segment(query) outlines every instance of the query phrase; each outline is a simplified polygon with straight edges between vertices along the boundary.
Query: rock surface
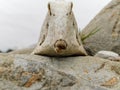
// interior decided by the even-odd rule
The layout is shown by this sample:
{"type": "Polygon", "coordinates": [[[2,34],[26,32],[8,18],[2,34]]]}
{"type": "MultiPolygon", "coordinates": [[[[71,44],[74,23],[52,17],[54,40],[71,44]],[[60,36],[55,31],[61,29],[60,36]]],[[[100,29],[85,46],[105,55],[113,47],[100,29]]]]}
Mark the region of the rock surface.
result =
{"type": "Polygon", "coordinates": [[[117,54],[117,53],[109,51],[100,51],[94,55],[96,56],[94,57],[98,57],[106,59],[112,58],[116,58],[120,56],[117,54]]]}
{"type": "Polygon", "coordinates": [[[34,45],[31,45],[25,48],[15,50],[11,52],[8,53],[10,54],[29,54],[27,55],[31,54],[36,46],[36,44],[32,44],[34,45]]]}
{"type": "Polygon", "coordinates": [[[0,54],[0,90],[120,90],[120,62],[110,61],[106,59],[102,59],[100,58],[87,56],[85,57],[78,56],[76,57],[51,57],[39,56],[23,54],[0,54]]]}
{"type": "Polygon", "coordinates": [[[28,47],[30,48],[18,49],[20,50],[15,50],[11,52],[8,53],[11,54],[31,54],[34,49],[34,47],[28,47]]]}
{"type": "Polygon", "coordinates": [[[98,28],[100,28],[100,30],[95,34],[91,36],[85,40],[85,46],[95,53],[101,50],[113,51],[119,54],[120,54],[120,0],[112,0],[96,17],[91,21],[83,31],[82,34],[87,34],[89,33],[97,27],[98,28]]]}

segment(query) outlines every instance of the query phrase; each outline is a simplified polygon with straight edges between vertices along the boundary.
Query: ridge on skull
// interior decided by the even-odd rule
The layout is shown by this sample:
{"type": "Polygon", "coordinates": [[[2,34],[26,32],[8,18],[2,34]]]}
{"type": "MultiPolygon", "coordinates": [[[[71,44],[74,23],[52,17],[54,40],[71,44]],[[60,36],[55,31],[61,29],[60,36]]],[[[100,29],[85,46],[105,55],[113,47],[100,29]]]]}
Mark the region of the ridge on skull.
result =
{"type": "Polygon", "coordinates": [[[36,47],[32,53],[32,54],[39,55],[56,56],[64,56],[81,55],[88,55],[83,47],[81,40],[81,38],[79,38],[78,27],[72,10],[73,6],[73,3],[71,2],[61,1],[57,0],[59,1],[49,2],[48,5],[48,12],[45,20],[41,29],[40,36],[38,43],[36,47]]]}

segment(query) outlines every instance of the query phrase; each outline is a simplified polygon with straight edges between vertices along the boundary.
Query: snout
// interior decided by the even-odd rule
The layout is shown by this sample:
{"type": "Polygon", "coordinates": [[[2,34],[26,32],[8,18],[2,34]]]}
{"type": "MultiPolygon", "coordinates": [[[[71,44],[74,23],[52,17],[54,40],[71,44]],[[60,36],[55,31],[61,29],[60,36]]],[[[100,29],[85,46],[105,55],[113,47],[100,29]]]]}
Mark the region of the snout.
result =
{"type": "Polygon", "coordinates": [[[56,41],[54,45],[55,51],[57,53],[63,53],[61,52],[67,49],[67,44],[65,40],[61,39],[60,39],[56,41]]]}

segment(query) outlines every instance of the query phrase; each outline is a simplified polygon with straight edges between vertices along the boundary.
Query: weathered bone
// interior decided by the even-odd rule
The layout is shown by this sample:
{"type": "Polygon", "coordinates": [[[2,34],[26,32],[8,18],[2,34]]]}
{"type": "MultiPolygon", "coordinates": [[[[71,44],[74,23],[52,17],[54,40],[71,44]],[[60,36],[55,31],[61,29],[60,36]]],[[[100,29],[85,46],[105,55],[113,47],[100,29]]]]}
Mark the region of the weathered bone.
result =
{"type": "Polygon", "coordinates": [[[82,45],[82,43],[79,37],[78,29],[77,25],[73,12],[72,13],[73,3],[71,2],[66,2],[63,0],[62,1],[58,1],[50,2],[48,5],[48,13],[45,20],[41,30],[39,41],[37,45],[37,46],[32,53],[33,54],[40,55],[57,56],[63,56],[80,55],[87,55],[87,54],[85,50],[82,45]]]}

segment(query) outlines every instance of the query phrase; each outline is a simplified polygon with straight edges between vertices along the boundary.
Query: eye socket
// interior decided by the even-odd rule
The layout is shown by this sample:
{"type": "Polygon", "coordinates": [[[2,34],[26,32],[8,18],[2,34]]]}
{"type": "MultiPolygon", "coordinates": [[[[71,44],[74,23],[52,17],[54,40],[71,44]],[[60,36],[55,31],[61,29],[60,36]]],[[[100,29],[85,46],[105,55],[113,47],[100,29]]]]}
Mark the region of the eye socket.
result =
{"type": "Polygon", "coordinates": [[[73,26],[75,26],[75,23],[73,21],[73,26]]]}
{"type": "Polygon", "coordinates": [[[66,16],[70,15],[68,14],[67,12],[66,16]]]}
{"type": "Polygon", "coordinates": [[[47,30],[49,26],[49,23],[46,24],[47,30]]]}
{"type": "Polygon", "coordinates": [[[70,12],[65,15],[67,16],[73,14],[70,12]]]}
{"type": "Polygon", "coordinates": [[[54,16],[56,15],[51,13],[50,16],[54,16]]]}

